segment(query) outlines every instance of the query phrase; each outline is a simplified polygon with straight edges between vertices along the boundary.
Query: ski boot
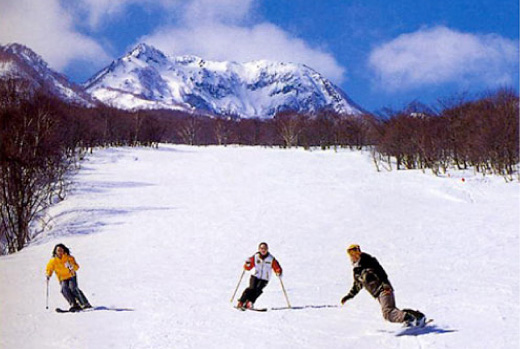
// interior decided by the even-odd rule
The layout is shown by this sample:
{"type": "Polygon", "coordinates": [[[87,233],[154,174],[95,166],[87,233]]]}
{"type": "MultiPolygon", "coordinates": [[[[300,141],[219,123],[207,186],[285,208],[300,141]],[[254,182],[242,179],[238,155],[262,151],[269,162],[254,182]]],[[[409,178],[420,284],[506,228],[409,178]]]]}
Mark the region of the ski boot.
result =
{"type": "Polygon", "coordinates": [[[69,312],[78,312],[82,310],[82,308],[76,304],[74,305],[69,308],[69,312]]]}
{"type": "Polygon", "coordinates": [[[245,306],[244,302],[240,301],[238,301],[236,308],[239,310],[245,311],[246,310],[246,306],[245,306]]]}
{"type": "Polygon", "coordinates": [[[418,310],[404,309],[403,310],[405,313],[404,323],[406,327],[424,327],[426,322],[426,318],[424,314],[418,310]]]}
{"type": "Polygon", "coordinates": [[[86,309],[92,308],[92,305],[89,303],[85,303],[87,304],[82,304],[81,307],[83,310],[86,309]]]}

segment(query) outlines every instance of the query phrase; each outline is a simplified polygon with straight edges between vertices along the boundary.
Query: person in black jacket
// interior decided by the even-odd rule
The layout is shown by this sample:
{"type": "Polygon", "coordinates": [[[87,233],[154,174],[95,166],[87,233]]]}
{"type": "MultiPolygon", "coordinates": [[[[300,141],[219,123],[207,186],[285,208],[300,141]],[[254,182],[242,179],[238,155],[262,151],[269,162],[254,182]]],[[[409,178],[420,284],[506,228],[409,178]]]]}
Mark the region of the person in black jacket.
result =
{"type": "Polygon", "coordinates": [[[347,247],[347,252],[352,262],[354,282],[350,292],[341,299],[341,305],[355,297],[362,288],[365,288],[374,298],[378,299],[382,309],[383,317],[390,322],[404,323],[407,325],[422,326],[425,322],[425,316],[421,312],[408,309],[401,310],[396,308],[393,288],[386,273],[377,260],[377,259],[366,253],[362,252],[359,245],[354,244],[347,247]]]}

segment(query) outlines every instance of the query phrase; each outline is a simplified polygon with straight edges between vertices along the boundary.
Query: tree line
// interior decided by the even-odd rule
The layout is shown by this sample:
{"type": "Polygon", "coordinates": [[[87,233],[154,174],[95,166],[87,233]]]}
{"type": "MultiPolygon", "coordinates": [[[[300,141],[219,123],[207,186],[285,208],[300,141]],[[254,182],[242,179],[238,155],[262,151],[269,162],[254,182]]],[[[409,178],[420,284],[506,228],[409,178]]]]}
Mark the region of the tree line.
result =
{"type": "Polygon", "coordinates": [[[519,98],[513,90],[501,89],[473,101],[464,102],[453,100],[441,103],[440,111],[415,103],[399,111],[390,112],[389,117],[378,125],[378,138],[373,150],[373,157],[377,168],[415,169],[432,170],[434,174],[446,173],[448,168],[465,169],[472,167],[477,173],[502,175],[507,181],[512,181],[518,173],[519,155],[519,98]]]}
{"type": "Polygon", "coordinates": [[[38,221],[44,220],[43,213],[48,206],[65,198],[71,175],[86,154],[100,147],[127,146],[141,146],[158,147],[160,142],[203,146],[231,144],[261,146],[319,148],[323,149],[343,147],[354,149],[370,149],[377,169],[430,169],[436,174],[446,172],[449,167],[464,169],[470,167],[483,174],[494,173],[513,181],[519,161],[518,97],[513,91],[504,89],[473,101],[457,101],[443,104],[439,111],[414,103],[398,111],[387,111],[383,117],[370,114],[358,115],[342,115],[326,109],[312,115],[288,111],[279,113],[270,119],[247,119],[234,116],[213,116],[169,110],[153,110],[125,111],[105,106],[85,107],[63,102],[29,86],[23,80],[0,80],[0,255],[21,250],[37,233],[38,221]]]}

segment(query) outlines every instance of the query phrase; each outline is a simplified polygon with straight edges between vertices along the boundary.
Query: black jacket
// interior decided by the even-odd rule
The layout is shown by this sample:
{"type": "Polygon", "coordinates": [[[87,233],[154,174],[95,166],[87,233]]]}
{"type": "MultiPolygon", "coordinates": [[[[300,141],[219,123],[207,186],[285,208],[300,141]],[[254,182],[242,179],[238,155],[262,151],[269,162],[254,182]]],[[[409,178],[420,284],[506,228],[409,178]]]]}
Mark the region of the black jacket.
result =
{"type": "Polygon", "coordinates": [[[352,298],[364,287],[373,297],[377,298],[383,289],[387,290],[392,288],[386,273],[377,260],[377,259],[366,253],[361,253],[360,260],[353,265],[353,271],[354,283],[350,291],[347,296],[348,298],[352,298]]]}

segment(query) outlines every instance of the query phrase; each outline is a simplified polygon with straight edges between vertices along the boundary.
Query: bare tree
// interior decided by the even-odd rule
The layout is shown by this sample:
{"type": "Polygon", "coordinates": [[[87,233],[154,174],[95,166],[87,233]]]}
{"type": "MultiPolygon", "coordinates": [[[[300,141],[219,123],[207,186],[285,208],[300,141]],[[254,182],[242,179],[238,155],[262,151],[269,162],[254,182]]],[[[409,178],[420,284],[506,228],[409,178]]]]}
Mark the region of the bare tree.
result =
{"type": "Polygon", "coordinates": [[[20,250],[31,240],[30,225],[39,212],[48,206],[59,185],[60,177],[71,163],[65,160],[59,133],[56,128],[56,119],[49,101],[44,98],[38,98],[30,102],[25,101],[17,103],[11,107],[4,107],[0,112],[1,127],[0,132],[1,145],[0,150],[0,200],[1,234],[5,244],[3,252],[14,252],[20,250]]]}
{"type": "Polygon", "coordinates": [[[197,115],[191,115],[181,121],[179,129],[176,131],[181,138],[184,144],[193,145],[197,144],[198,138],[198,134],[201,129],[201,123],[197,115]]]}
{"type": "Polygon", "coordinates": [[[296,113],[290,111],[286,111],[278,114],[274,117],[274,121],[278,134],[282,139],[284,143],[284,147],[290,148],[298,145],[298,138],[303,128],[304,123],[303,116],[296,113]]]}

